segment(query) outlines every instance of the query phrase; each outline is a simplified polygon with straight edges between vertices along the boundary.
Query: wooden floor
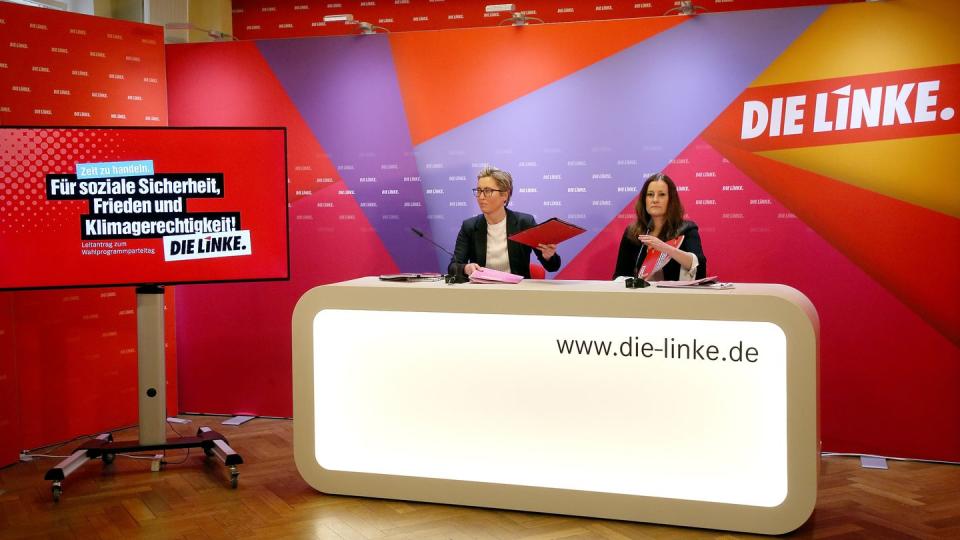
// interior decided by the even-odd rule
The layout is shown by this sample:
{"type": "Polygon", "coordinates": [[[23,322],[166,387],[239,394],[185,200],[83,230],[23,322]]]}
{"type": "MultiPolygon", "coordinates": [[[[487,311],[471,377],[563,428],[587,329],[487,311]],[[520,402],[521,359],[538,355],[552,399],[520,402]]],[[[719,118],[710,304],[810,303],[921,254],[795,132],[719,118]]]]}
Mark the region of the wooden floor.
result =
{"type": "MultiPolygon", "coordinates": [[[[208,425],[224,434],[244,459],[237,491],[229,488],[229,475],[218,461],[205,462],[201,452],[194,450],[184,464],[170,464],[161,472],[150,472],[149,462],[121,458],[105,469],[99,462],[87,464],[66,480],[60,503],[51,502],[50,482],[42,480],[44,472],[59,460],[43,458],[0,469],[0,538],[252,538],[441,539],[464,538],[497,539],[579,539],[744,538],[753,536],[723,532],[541,514],[324,495],[313,490],[298,475],[292,457],[292,421],[256,419],[239,427],[220,426],[221,417],[193,417],[193,423],[176,427],[184,434],[192,434],[199,425],[208,425]]],[[[806,538],[960,538],[960,466],[891,461],[889,470],[862,470],[856,457],[824,457],[818,502],[813,518],[789,537],[806,538]]],[[[137,438],[134,429],[114,434],[117,440],[137,438]]],[[[185,451],[170,452],[168,461],[179,461],[185,451]]],[[[79,442],[52,451],[64,455],[79,442]]]]}

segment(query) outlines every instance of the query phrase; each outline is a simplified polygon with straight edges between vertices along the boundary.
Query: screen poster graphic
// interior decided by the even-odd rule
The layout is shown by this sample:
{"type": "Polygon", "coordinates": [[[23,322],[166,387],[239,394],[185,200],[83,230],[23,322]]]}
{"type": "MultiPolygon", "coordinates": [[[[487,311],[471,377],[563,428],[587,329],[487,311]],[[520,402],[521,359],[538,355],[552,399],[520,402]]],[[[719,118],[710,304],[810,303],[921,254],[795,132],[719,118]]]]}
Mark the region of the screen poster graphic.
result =
{"type": "Polygon", "coordinates": [[[59,128],[0,128],[0,167],[12,173],[0,190],[0,202],[6,210],[0,221],[0,251],[5,259],[21,261],[0,269],[0,289],[279,279],[288,278],[288,262],[285,130],[281,129],[59,128]]]}

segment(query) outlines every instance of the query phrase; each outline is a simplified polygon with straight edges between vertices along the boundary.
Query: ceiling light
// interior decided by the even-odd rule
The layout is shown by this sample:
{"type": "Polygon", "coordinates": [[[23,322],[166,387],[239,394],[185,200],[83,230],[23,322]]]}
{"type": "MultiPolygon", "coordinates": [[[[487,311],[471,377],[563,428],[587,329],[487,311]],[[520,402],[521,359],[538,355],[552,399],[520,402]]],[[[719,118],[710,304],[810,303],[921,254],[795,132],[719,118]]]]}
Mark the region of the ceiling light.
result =
{"type": "Polygon", "coordinates": [[[332,14],[330,15],[324,15],[323,21],[327,23],[336,22],[342,22],[347,23],[355,21],[352,14],[332,14]]]}
{"type": "Polygon", "coordinates": [[[485,13],[494,13],[513,12],[517,10],[515,4],[493,4],[485,6],[485,13]]]}
{"type": "MultiPolygon", "coordinates": [[[[487,14],[508,13],[511,15],[497,23],[501,25],[511,22],[513,26],[524,26],[529,22],[536,22],[543,23],[543,20],[536,17],[530,17],[526,12],[518,10],[516,4],[493,4],[485,6],[485,11],[487,14]]],[[[534,11],[530,13],[536,13],[534,11]]]]}
{"type": "MultiPolygon", "coordinates": [[[[206,33],[210,38],[216,41],[224,41],[235,40],[234,36],[221,31],[198,27],[191,23],[187,22],[170,22],[163,25],[165,30],[178,30],[197,31],[206,33]]],[[[171,36],[167,36],[168,40],[171,36]]],[[[175,41],[167,41],[170,42],[177,42],[175,41]]]]}
{"type": "Polygon", "coordinates": [[[676,7],[670,9],[663,15],[668,15],[675,13],[679,15],[690,16],[695,15],[698,10],[706,11],[706,9],[700,6],[696,6],[693,4],[693,0],[680,0],[676,7]]]}

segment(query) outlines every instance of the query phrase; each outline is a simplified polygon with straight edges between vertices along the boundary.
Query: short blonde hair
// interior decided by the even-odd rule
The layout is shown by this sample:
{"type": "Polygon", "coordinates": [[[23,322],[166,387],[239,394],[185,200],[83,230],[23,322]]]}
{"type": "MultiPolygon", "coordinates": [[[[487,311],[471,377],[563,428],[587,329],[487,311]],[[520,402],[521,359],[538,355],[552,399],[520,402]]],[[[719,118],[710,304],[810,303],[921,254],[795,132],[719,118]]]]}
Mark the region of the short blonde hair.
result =
{"type": "Polygon", "coordinates": [[[508,205],[512,196],[513,186],[513,182],[512,175],[508,172],[492,166],[486,166],[477,173],[477,181],[485,177],[489,177],[493,179],[501,190],[504,190],[508,193],[505,205],[508,205]]]}

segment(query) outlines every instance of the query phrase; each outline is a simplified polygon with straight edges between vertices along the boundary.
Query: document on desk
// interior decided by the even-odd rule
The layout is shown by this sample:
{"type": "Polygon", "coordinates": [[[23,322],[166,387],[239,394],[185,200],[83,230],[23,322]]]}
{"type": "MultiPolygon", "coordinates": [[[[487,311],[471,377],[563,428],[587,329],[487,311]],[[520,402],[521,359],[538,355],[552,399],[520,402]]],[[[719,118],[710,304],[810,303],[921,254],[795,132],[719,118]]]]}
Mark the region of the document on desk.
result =
{"type": "Polygon", "coordinates": [[[734,283],[718,282],[718,276],[711,276],[702,279],[685,281],[666,281],[654,282],[656,287],[671,288],[709,289],[734,289],[734,283]]]}
{"type": "Polygon", "coordinates": [[[475,271],[471,274],[469,279],[471,283],[490,284],[498,283],[517,284],[523,280],[523,276],[491,269],[487,268],[482,268],[475,271]]]}
{"type": "Polygon", "coordinates": [[[583,233],[586,232],[586,229],[565,221],[555,217],[547,220],[533,227],[511,235],[509,239],[535,248],[542,244],[557,244],[583,233]]]}
{"type": "Polygon", "coordinates": [[[443,275],[438,273],[428,272],[422,272],[420,273],[409,273],[387,274],[383,274],[378,276],[381,281],[405,282],[428,281],[438,281],[443,279],[443,275]]]}

